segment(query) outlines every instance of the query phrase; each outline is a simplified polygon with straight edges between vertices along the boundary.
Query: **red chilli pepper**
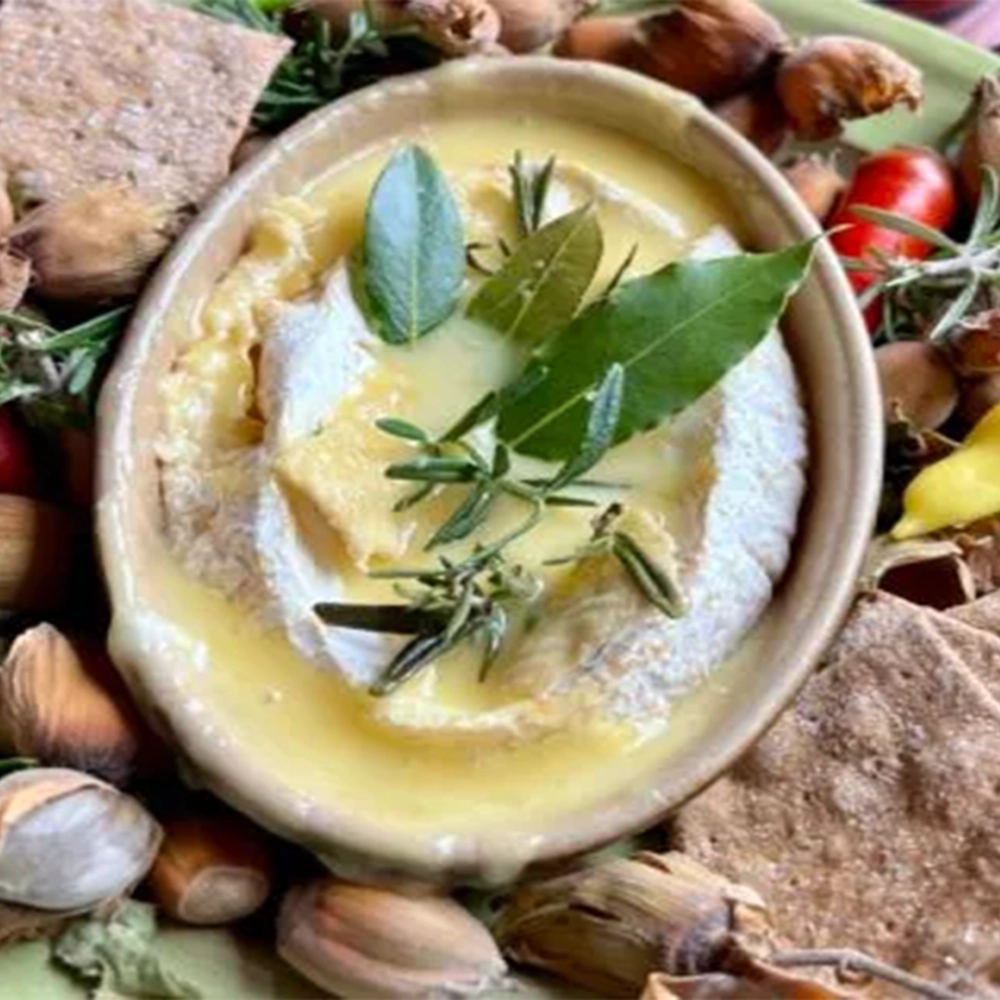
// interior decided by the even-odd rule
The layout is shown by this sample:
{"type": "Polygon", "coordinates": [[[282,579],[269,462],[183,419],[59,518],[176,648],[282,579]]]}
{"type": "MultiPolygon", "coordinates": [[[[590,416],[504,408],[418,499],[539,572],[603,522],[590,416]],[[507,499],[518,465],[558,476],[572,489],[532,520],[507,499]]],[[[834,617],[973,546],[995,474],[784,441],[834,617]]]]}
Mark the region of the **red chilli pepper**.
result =
{"type": "MultiPolygon", "coordinates": [[[[856,215],[852,210],[855,206],[868,206],[897,214],[937,230],[947,230],[955,220],[959,202],[953,173],[946,162],[938,153],[926,148],[900,147],[877,153],[861,161],[851,183],[829,221],[830,228],[845,227],[832,235],[831,242],[841,257],[865,260],[880,256],[897,259],[925,259],[933,249],[929,243],[916,237],[890,229],[856,215]]],[[[861,295],[877,280],[875,271],[850,271],[849,277],[857,294],[861,295]]],[[[864,312],[870,332],[876,333],[881,323],[881,304],[877,299],[864,312]]]]}
{"type": "Polygon", "coordinates": [[[0,408],[0,494],[10,494],[26,496],[35,496],[37,481],[31,449],[27,435],[9,406],[0,408]]]}

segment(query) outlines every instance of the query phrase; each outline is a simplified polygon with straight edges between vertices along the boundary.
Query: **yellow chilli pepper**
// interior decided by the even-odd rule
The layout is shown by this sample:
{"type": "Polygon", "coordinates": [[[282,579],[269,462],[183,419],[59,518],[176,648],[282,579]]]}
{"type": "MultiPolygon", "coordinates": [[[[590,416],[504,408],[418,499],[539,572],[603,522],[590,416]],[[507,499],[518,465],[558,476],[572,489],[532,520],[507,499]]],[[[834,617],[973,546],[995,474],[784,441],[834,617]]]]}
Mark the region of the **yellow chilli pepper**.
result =
{"type": "Polygon", "coordinates": [[[979,422],[956,451],[925,469],[911,482],[903,497],[904,515],[890,533],[897,540],[909,539],[948,527],[963,525],[1000,512],[1000,404],[991,409],[979,422]]]}

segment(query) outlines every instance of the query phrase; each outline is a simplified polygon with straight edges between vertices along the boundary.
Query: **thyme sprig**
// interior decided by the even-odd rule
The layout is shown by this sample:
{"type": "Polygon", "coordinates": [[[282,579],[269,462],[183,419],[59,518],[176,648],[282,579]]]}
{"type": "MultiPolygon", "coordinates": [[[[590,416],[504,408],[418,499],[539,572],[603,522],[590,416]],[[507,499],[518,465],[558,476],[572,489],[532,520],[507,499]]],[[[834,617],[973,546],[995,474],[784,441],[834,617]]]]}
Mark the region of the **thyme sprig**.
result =
{"type": "Polygon", "coordinates": [[[29,314],[0,311],[0,406],[17,401],[28,418],[36,424],[87,426],[91,421],[101,380],[125,326],[131,307],[125,306],[108,311],[69,328],[59,330],[29,314]]]}
{"type": "Polygon", "coordinates": [[[936,342],[946,340],[962,320],[971,314],[1000,307],[1000,178],[992,168],[985,167],[982,194],[968,238],[962,241],[901,215],[866,206],[852,207],[852,212],[878,225],[921,239],[936,249],[924,260],[889,257],[876,251],[864,259],[848,258],[843,263],[849,270],[876,275],[876,280],[860,297],[860,306],[866,308],[877,300],[882,302],[882,320],[879,335],[886,340],[925,339],[936,342]]]}

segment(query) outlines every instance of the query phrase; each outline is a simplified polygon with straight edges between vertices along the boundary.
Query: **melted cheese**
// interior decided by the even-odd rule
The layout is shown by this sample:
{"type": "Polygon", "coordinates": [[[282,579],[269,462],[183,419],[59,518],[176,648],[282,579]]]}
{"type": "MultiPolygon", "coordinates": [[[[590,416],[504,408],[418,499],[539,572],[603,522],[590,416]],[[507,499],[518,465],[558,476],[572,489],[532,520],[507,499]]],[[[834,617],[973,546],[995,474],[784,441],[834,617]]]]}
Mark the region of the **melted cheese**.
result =
{"type": "MultiPolygon", "coordinates": [[[[439,431],[485,390],[504,382],[519,362],[498,337],[456,320],[411,348],[388,348],[361,331],[325,342],[326,362],[311,367],[327,384],[327,394],[288,393],[290,374],[268,360],[294,320],[346,293],[345,278],[330,281],[317,303],[288,306],[305,293],[315,296],[321,277],[358,242],[367,192],[389,152],[381,148],[337,171],[298,197],[282,199],[265,209],[246,253],[208,301],[163,389],[165,417],[160,447],[173,542],[188,570],[223,587],[232,603],[167,565],[155,612],[188,642],[208,669],[177,679],[220,720],[220,738],[253,743],[280,768],[292,768],[308,799],[334,799],[389,822],[464,830],[533,810],[533,821],[577,805],[585,806],[651,767],[671,744],[697,729],[697,717],[681,711],[671,732],[664,732],[665,707],[692,680],[661,667],[654,738],[608,719],[587,726],[563,725],[574,704],[565,700],[545,739],[525,739],[521,718],[509,723],[522,738],[469,747],[460,730],[472,720],[489,715],[502,731],[524,673],[512,672],[508,684],[478,684],[475,653],[460,649],[389,701],[373,701],[335,672],[319,672],[307,661],[354,663],[363,682],[398,644],[395,640],[320,629],[309,610],[312,600],[391,600],[387,585],[364,577],[366,567],[422,558],[422,543],[453,501],[437,501],[401,518],[390,513],[401,487],[382,478],[384,464],[407,455],[406,446],[373,430],[373,418],[391,413],[439,431]],[[270,577],[283,581],[271,616],[255,622],[247,609],[266,604],[270,577]],[[180,530],[186,518],[199,527],[195,535],[180,530]],[[267,629],[283,619],[286,637],[267,629]],[[262,460],[269,484],[261,492],[262,460]],[[587,783],[566,780],[586,772],[587,783]]],[[[568,122],[498,116],[445,122],[415,136],[454,178],[465,178],[458,191],[471,240],[514,231],[503,168],[517,148],[538,159],[554,153],[564,165],[550,211],[557,212],[594,196],[594,174],[576,164],[596,164],[603,182],[598,208],[607,246],[599,289],[637,241],[636,274],[688,253],[704,236],[727,222],[712,191],[685,169],[623,136],[568,122]]],[[[686,496],[705,496],[714,482],[708,404],[673,424],[615,450],[598,471],[604,478],[631,483],[629,506],[647,507],[673,531],[698,535],[686,496]]],[[[778,506],[784,518],[801,491],[801,426],[786,360],[777,339],[764,370],[783,387],[775,425],[791,419],[784,459],[796,467],[778,506]]],[[[571,550],[586,537],[590,513],[558,511],[514,553],[533,563],[571,550]]],[[[630,604],[570,608],[587,627],[571,639],[578,644],[611,613],[633,618],[630,604]]],[[[514,500],[500,505],[490,523],[497,534],[523,513],[514,500]]],[[[733,581],[758,573],[764,602],[771,583],[753,557],[733,581]]],[[[765,555],[781,570],[788,537],[776,537],[765,555]]],[[[759,599],[735,624],[742,635],[760,614],[759,599]]],[[[712,635],[694,636],[712,657],[719,646],[712,635]]],[[[535,701],[535,678],[528,677],[525,704],[535,701]]]]}

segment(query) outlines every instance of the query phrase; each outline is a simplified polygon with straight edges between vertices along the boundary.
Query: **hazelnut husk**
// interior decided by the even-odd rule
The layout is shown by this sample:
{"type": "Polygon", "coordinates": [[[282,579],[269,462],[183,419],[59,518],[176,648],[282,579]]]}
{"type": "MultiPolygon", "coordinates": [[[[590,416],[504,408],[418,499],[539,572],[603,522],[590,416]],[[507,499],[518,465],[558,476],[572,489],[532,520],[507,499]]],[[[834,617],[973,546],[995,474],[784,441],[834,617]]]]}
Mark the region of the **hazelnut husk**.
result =
{"type": "Polygon", "coordinates": [[[516,962],[541,969],[605,996],[639,996],[651,974],[659,970],[675,976],[698,975],[715,971],[728,947],[737,939],[762,950],[771,937],[765,904],[755,892],[721,877],[683,854],[640,853],[631,859],[618,859],[587,870],[520,887],[501,911],[494,931],[505,953],[516,962]]]}
{"type": "Polygon", "coordinates": [[[491,54],[505,51],[500,43],[501,19],[496,7],[487,0],[376,0],[366,5],[364,0],[306,0],[302,7],[324,19],[339,37],[348,35],[352,14],[366,9],[377,29],[390,31],[413,30],[425,42],[449,57],[460,57],[478,54],[491,54]]]}
{"type": "Polygon", "coordinates": [[[797,137],[804,140],[819,141],[837,137],[842,133],[844,122],[884,112],[899,104],[917,110],[924,100],[922,75],[918,68],[884,45],[864,39],[842,36],[824,36],[808,41],[785,59],[778,70],[776,82],[777,91],[797,137]]]}
{"type": "Polygon", "coordinates": [[[31,262],[25,257],[13,252],[0,250],[0,310],[7,312],[13,312],[20,306],[30,286],[32,275],[31,262]]]}
{"type": "Polygon", "coordinates": [[[562,35],[582,15],[596,4],[596,0],[524,0],[489,0],[500,17],[499,43],[514,54],[534,52],[550,44],[562,35]]]}
{"type": "Polygon", "coordinates": [[[780,149],[790,134],[788,119],[770,81],[766,81],[711,106],[713,113],[750,141],[769,157],[780,149]]]}
{"type": "Polygon", "coordinates": [[[790,46],[788,36],[778,21],[752,0],[682,0],[669,10],[637,19],[619,18],[590,18],[574,24],[557,44],[555,53],[569,58],[599,60],[625,66],[693,94],[708,102],[718,102],[741,92],[771,71],[790,46]]]}
{"type": "Polygon", "coordinates": [[[60,915],[87,912],[130,893],[146,874],[156,857],[161,835],[160,827],[139,802],[94,777],[59,768],[42,768],[16,772],[0,780],[0,904],[24,910],[60,915]]]}
{"type": "Polygon", "coordinates": [[[157,905],[170,917],[182,923],[198,926],[219,926],[235,923],[250,916],[261,908],[270,894],[272,885],[272,863],[264,833],[236,815],[182,817],[164,821],[164,840],[148,880],[149,889],[157,905]]]}
{"type": "Polygon", "coordinates": [[[138,718],[102,644],[90,638],[69,639],[50,624],[42,624],[22,633],[12,644],[0,674],[0,731],[17,754],[37,760],[46,765],[66,767],[100,776],[114,785],[126,785],[142,768],[151,768],[156,756],[154,740],[138,718]]]}
{"type": "Polygon", "coordinates": [[[955,411],[959,400],[959,382],[943,351],[930,343],[922,341],[897,341],[880,346],[874,353],[886,412],[886,419],[891,420],[900,413],[919,429],[933,430],[944,424],[955,411]]]}
{"type": "Polygon", "coordinates": [[[172,212],[151,203],[131,185],[113,184],[84,191],[36,209],[20,220],[10,233],[7,241],[10,252],[30,260],[33,274],[33,290],[41,299],[78,303],[104,303],[134,296],[140,290],[150,268],[166,250],[175,234],[176,217],[172,212]]]}
{"type": "Polygon", "coordinates": [[[1000,173],[1000,76],[986,76],[979,82],[974,92],[970,125],[963,139],[958,162],[963,191],[971,204],[977,204],[981,193],[983,181],[983,168],[988,167],[1000,173]]]}
{"type": "Polygon", "coordinates": [[[434,895],[410,895],[381,888],[349,884],[328,876],[291,890],[283,903],[278,922],[278,952],[284,960],[317,985],[335,995],[392,998],[411,998],[437,996],[462,997],[476,996],[501,987],[506,981],[506,964],[487,929],[453,899],[434,895]]]}

